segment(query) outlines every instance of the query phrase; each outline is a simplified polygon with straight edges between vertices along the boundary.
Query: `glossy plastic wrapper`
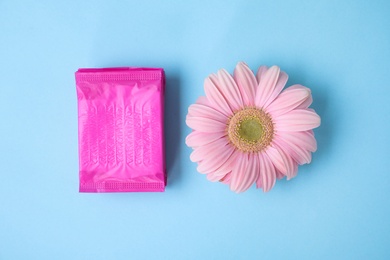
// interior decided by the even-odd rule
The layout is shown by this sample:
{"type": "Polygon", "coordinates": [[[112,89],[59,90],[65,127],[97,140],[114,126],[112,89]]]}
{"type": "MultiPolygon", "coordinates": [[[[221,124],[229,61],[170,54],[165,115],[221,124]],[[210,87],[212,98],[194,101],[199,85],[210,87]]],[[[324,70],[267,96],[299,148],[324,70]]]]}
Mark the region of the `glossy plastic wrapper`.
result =
{"type": "Polygon", "coordinates": [[[163,125],[164,91],[164,70],[159,68],[105,68],[101,69],[80,69],[75,73],[78,104],[79,170],[79,192],[153,192],[164,191],[166,183],[163,125]]]}

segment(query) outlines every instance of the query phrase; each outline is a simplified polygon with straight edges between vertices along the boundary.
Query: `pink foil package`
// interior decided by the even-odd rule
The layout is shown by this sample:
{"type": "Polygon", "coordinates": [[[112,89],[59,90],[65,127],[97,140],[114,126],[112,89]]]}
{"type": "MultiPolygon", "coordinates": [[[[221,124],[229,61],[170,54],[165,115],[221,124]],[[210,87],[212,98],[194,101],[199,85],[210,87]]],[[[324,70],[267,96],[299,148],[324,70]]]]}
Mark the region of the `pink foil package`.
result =
{"type": "Polygon", "coordinates": [[[80,69],[75,73],[78,103],[79,168],[80,192],[152,192],[164,191],[166,183],[164,146],[163,138],[164,76],[163,69],[155,68],[106,68],[102,69],[80,69]]]}

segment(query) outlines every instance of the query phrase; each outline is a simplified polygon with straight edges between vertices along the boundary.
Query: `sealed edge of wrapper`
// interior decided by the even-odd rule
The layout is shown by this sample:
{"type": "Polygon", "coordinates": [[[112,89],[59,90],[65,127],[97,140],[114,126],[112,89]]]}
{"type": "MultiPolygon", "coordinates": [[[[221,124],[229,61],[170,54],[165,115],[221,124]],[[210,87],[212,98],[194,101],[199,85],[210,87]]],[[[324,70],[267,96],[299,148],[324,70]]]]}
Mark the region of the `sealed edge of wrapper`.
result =
{"type": "Polygon", "coordinates": [[[96,193],[102,192],[106,192],[104,193],[111,192],[164,192],[166,183],[162,181],[160,182],[147,183],[143,182],[120,182],[122,183],[115,182],[93,183],[80,183],[79,192],[93,192],[91,193],[98,192],[96,193]]]}

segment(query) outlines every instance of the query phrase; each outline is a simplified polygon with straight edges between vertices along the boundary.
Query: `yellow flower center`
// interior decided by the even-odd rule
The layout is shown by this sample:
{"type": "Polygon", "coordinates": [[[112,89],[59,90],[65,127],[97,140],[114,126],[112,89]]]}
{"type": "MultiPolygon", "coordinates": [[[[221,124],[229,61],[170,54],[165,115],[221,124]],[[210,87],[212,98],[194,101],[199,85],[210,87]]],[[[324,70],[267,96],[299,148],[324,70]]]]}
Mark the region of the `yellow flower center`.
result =
{"type": "Polygon", "coordinates": [[[229,139],[234,146],[238,149],[244,152],[258,152],[262,150],[268,146],[271,142],[273,138],[274,133],[274,129],[271,117],[266,113],[264,111],[257,108],[245,108],[237,112],[229,119],[228,124],[228,135],[229,139]]]}

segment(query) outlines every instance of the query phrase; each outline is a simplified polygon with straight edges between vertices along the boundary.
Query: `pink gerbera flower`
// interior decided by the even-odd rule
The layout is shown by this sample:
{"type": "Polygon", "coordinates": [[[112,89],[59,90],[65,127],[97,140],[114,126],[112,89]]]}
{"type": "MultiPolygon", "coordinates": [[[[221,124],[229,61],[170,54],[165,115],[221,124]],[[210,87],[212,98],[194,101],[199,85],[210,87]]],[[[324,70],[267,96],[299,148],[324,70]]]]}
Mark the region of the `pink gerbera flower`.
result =
{"type": "Polygon", "coordinates": [[[220,181],[229,185],[231,190],[237,192],[242,192],[246,190],[254,183],[265,191],[269,191],[274,185],[276,180],[286,176],[288,180],[297,175],[298,165],[310,163],[312,152],[316,151],[317,146],[312,129],[320,126],[320,118],[313,109],[308,108],[312,102],[311,91],[307,88],[300,85],[294,85],[283,90],[288,78],[287,74],[283,72],[276,66],[269,68],[261,66],[255,76],[245,63],[239,62],[235,69],[233,77],[226,71],[222,69],[216,75],[212,74],[205,79],[204,86],[206,97],[200,97],[195,104],[189,106],[186,124],[194,130],[186,137],[186,144],[194,149],[190,157],[192,161],[198,163],[198,172],[206,174],[209,181],[220,181]]]}

